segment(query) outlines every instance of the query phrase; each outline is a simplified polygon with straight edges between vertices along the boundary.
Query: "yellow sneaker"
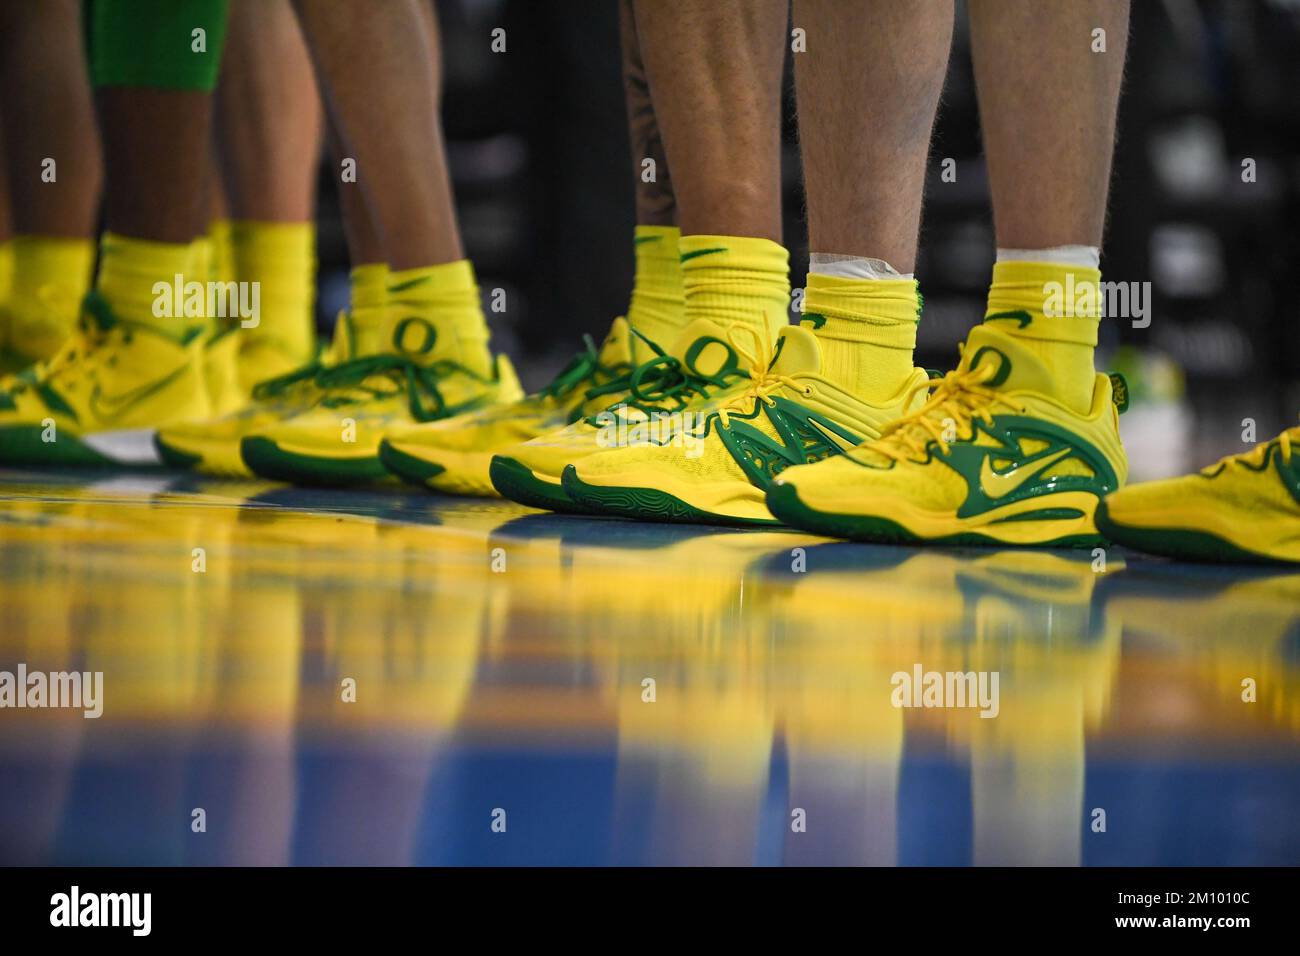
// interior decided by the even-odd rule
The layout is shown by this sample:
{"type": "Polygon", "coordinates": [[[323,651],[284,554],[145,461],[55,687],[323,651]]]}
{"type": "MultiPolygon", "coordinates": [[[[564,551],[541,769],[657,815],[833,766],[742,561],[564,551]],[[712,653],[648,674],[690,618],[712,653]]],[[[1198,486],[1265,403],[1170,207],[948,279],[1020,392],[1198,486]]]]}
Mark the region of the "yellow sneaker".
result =
{"type": "Polygon", "coordinates": [[[1099,530],[1115,542],[1142,551],[1184,560],[1239,562],[1275,562],[1300,563],[1300,451],[1300,425],[1249,452],[1231,456],[1193,475],[1132,485],[1107,497],[1095,516],[1099,530]]]}
{"type": "MultiPolygon", "coordinates": [[[[311,409],[244,436],[239,444],[244,465],[261,477],[294,483],[335,485],[370,482],[391,477],[378,456],[383,435],[401,425],[442,419],[493,404],[517,401],[523,394],[511,363],[503,354],[495,358],[492,378],[484,377],[450,359],[438,359],[425,363],[408,353],[383,353],[364,356],[321,370],[314,379],[322,394],[311,409]]],[[[400,322],[394,335],[394,347],[399,349],[404,332],[400,322]]],[[[426,338],[426,347],[432,347],[432,334],[426,338]]]]}
{"type": "Polygon", "coordinates": [[[1054,397],[1049,369],[1017,340],[986,324],[971,331],[959,367],[939,382],[923,408],[890,426],[880,438],[842,457],[785,471],[769,494],[768,504],[775,516],[801,529],[838,537],[883,542],[1088,546],[1103,543],[1092,520],[1098,501],[1124,483],[1127,469],[1110,378],[1101,374],[1095,377],[1092,405],[1086,416],[1072,411],[1054,397]]]}
{"type": "Polygon", "coordinates": [[[633,369],[631,331],[625,318],[617,317],[599,351],[587,336],[586,351],[578,354],[543,390],[507,404],[496,404],[438,421],[397,428],[387,434],[380,447],[380,460],[391,473],[413,484],[448,493],[496,497],[500,495],[489,478],[489,465],[495,453],[567,426],[580,416],[594,414],[610,402],[609,392],[601,387],[630,374],[633,369]]]}
{"type": "MultiPolygon", "coordinates": [[[[327,366],[355,357],[351,323],[346,312],[341,313],[336,323],[333,342],[320,358],[266,377],[250,387],[250,401],[224,413],[219,412],[200,420],[180,422],[160,429],[155,441],[162,460],[172,467],[196,470],[203,473],[231,477],[249,477],[253,474],[244,463],[240,451],[241,439],[310,409],[322,395],[315,383],[317,373],[327,366]]],[[[262,355],[249,357],[252,367],[267,372],[284,364],[284,355],[269,357],[262,355]]],[[[245,380],[252,376],[244,373],[246,346],[241,351],[239,370],[245,380]]],[[[210,393],[213,369],[208,365],[210,393]]],[[[232,333],[226,336],[233,342],[239,335],[232,333]]],[[[227,376],[225,388],[234,386],[227,376]]]]}
{"type": "Polygon", "coordinates": [[[656,416],[678,414],[738,395],[748,386],[749,379],[723,329],[705,318],[691,323],[667,352],[654,343],[646,342],[657,355],[636,368],[628,377],[612,381],[588,394],[593,400],[607,395],[609,404],[601,412],[578,420],[565,427],[499,452],[491,461],[489,473],[493,485],[502,496],[529,506],[560,512],[582,514],[591,513],[587,507],[572,499],[560,483],[565,466],[605,449],[609,435],[633,431],[656,416]]]}
{"type": "MultiPolygon", "coordinates": [[[[822,345],[812,331],[799,325],[783,328],[773,351],[770,342],[749,359],[750,387],[724,402],[683,414],[671,431],[648,429],[644,434],[612,435],[606,444],[615,446],[565,467],[562,482],[568,495],[595,512],[636,519],[750,525],[777,525],[766,504],[766,492],[785,469],[835,456],[879,435],[882,428],[919,404],[929,378],[918,368],[891,399],[879,406],[865,403],[823,375],[822,345]]],[[[737,335],[745,330],[738,326],[730,335],[740,352],[737,335]]]]}
{"type": "Polygon", "coordinates": [[[29,369],[0,385],[0,463],[32,465],[133,465],[161,463],[153,443],[158,427],[207,415],[210,407],[203,377],[201,336],[196,331],[179,341],[148,327],[117,318],[103,298],[93,292],[87,296],[80,327],[52,359],[29,369]]]}
{"type": "Polygon", "coordinates": [[[229,325],[218,319],[218,328],[207,338],[203,351],[204,375],[207,386],[211,412],[214,418],[230,414],[246,404],[248,397],[241,387],[239,370],[240,340],[238,325],[229,325]]]}

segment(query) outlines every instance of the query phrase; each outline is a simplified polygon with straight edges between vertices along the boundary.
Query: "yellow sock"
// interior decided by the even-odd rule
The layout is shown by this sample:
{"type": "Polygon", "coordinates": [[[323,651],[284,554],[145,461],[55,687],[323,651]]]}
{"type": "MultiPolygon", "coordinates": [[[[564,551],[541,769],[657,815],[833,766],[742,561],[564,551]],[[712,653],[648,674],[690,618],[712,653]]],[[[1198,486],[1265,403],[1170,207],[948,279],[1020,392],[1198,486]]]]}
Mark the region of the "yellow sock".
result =
{"type": "Polygon", "coordinates": [[[209,278],[211,247],[206,238],[191,243],[173,244],[130,238],[106,232],[101,241],[101,262],[96,289],[109,303],[115,315],[127,321],[150,327],[174,339],[186,341],[210,327],[206,312],[206,289],[203,285],[209,278]]]}
{"type": "Polygon", "coordinates": [[[240,220],[229,224],[230,250],[236,275],[241,282],[257,282],[259,291],[259,325],[245,329],[245,335],[273,342],[284,355],[301,362],[309,360],[315,349],[314,316],[315,281],[315,232],[313,224],[307,222],[277,223],[240,220]]]}
{"type": "Polygon", "coordinates": [[[210,268],[210,280],[222,282],[238,281],[239,277],[237,273],[233,244],[233,226],[229,220],[221,219],[211,221],[207,236],[208,244],[211,251],[210,268]]]}
{"type": "Polygon", "coordinates": [[[685,309],[682,274],[678,245],[680,233],[676,227],[664,226],[636,225],[634,233],[635,263],[634,283],[627,318],[633,329],[665,349],[672,345],[685,323],[685,309]]]}
{"type": "Polygon", "coordinates": [[[482,376],[491,376],[492,360],[487,345],[488,331],[472,266],[468,259],[455,262],[399,271],[390,271],[388,278],[389,314],[394,327],[388,347],[430,360],[449,359],[482,376]]]}
{"type": "Polygon", "coordinates": [[[6,352],[8,347],[9,327],[8,302],[11,290],[13,250],[11,241],[0,242],[0,375],[7,371],[6,352]]]}
{"type": "Polygon", "coordinates": [[[787,249],[770,240],[746,237],[694,235],[680,237],[679,246],[686,309],[685,323],[708,317],[724,327],[737,323],[762,331],[765,327],[774,342],[780,329],[787,325],[790,294],[787,249]]]}
{"type": "Polygon", "coordinates": [[[1057,388],[1057,397],[1070,407],[1083,413],[1091,407],[1095,379],[1094,356],[1100,319],[1100,270],[1084,266],[1020,261],[1003,261],[995,264],[985,320],[1018,339],[1045,363],[1051,372],[1057,388]]]}
{"type": "Polygon", "coordinates": [[[89,285],[95,247],[91,240],[30,235],[21,235],[12,240],[12,275],[7,310],[9,317],[8,347],[14,352],[30,360],[47,358],[55,352],[76,325],[82,301],[89,285]]]}
{"type": "Polygon", "coordinates": [[[895,396],[914,370],[913,357],[920,311],[918,285],[915,279],[859,279],[809,273],[802,307],[803,317],[811,320],[823,352],[825,375],[868,403],[882,404],[895,396]]]}
{"type": "Polygon", "coordinates": [[[7,301],[10,295],[12,278],[13,244],[11,240],[0,242],[0,307],[7,301]]]}
{"type": "Polygon", "coordinates": [[[369,263],[352,267],[350,274],[350,301],[347,313],[339,316],[340,327],[336,328],[329,352],[332,361],[340,361],[385,351],[390,347],[391,330],[386,323],[388,298],[387,286],[389,274],[388,266],[383,263],[369,263]]]}

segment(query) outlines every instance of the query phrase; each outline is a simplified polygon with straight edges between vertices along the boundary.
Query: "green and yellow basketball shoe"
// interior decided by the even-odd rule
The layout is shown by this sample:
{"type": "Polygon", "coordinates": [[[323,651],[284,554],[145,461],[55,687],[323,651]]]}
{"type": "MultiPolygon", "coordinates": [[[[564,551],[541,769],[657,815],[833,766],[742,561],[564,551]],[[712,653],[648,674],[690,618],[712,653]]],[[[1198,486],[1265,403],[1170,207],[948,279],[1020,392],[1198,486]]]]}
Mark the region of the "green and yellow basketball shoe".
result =
{"type": "Polygon", "coordinates": [[[1249,452],[1228,457],[1196,474],[1128,486],[1105,498],[1095,517],[1100,531],[1115,542],[1144,552],[1185,560],[1232,562],[1300,562],[1300,426],[1295,426],[1249,452]]]}
{"type": "Polygon", "coordinates": [[[493,404],[517,401],[523,394],[512,365],[503,354],[493,360],[491,376],[482,375],[450,358],[438,357],[436,327],[426,319],[407,316],[393,326],[390,351],[359,357],[319,371],[313,383],[323,392],[310,409],[244,436],[239,444],[243,463],[255,474],[268,479],[304,484],[342,485],[371,482],[391,477],[378,456],[383,435],[402,425],[439,420],[493,404]]]}
{"type": "Polygon", "coordinates": [[[767,498],[773,514],[795,527],[831,536],[879,542],[938,542],[961,544],[1092,546],[1103,542],[1092,520],[1099,500],[1122,485],[1128,471],[1110,378],[1096,375],[1090,411],[1081,415],[1054,398],[1052,377],[1042,362],[1016,339],[986,324],[971,331],[958,368],[937,383],[922,409],[891,425],[880,438],[842,457],[784,472],[767,498]]]}
{"type": "Polygon", "coordinates": [[[202,370],[202,328],[192,329],[175,339],[157,328],[120,319],[101,296],[93,292],[86,297],[80,327],[48,362],[39,363],[0,385],[0,464],[101,466],[160,464],[153,440],[158,427],[208,415],[210,408],[202,370]]]}
{"type": "Polygon", "coordinates": [[[879,436],[881,429],[919,404],[929,377],[918,368],[895,395],[880,406],[865,403],[823,375],[822,345],[810,329],[794,326],[782,329],[774,350],[769,346],[745,357],[750,361],[750,387],[724,403],[684,413],[671,431],[650,428],[609,444],[620,445],[570,464],[563,471],[563,486],[570,496],[595,512],[636,519],[746,525],[778,525],[766,506],[766,493],[784,469],[829,458],[879,436]]]}
{"type": "Polygon", "coordinates": [[[586,415],[593,414],[608,405],[612,398],[604,386],[627,377],[632,371],[632,332],[625,318],[617,317],[599,351],[588,336],[585,351],[577,355],[543,390],[514,402],[492,405],[446,419],[399,428],[388,433],[380,447],[380,459],[391,473],[413,484],[446,493],[495,497],[499,495],[488,474],[493,454],[561,428],[586,415]]]}
{"type": "MultiPolygon", "coordinates": [[[[251,477],[252,473],[243,462],[240,447],[243,438],[310,409],[323,394],[316,384],[316,375],[325,368],[356,357],[352,318],[346,312],[339,314],[332,343],[317,359],[265,379],[252,386],[250,401],[231,411],[201,420],[177,423],[160,429],[155,441],[162,460],[172,467],[192,469],[203,473],[231,477],[251,477]]],[[[283,365],[282,357],[256,363],[256,368],[266,371],[283,365]]],[[[242,350],[238,370],[246,375],[242,350]]],[[[229,333],[232,340],[238,337],[237,333],[229,333]]]]}
{"type": "Polygon", "coordinates": [[[750,381],[724,331],[712,321],[700,318],[687,326],[668,352],[646,340],[656,357],[639,365],[628,377],[616,379],[587,393],[597,404],[607,396],[609,404],[600,411],[556,430],[499,452],[491,460],[489,475],[494,488],[504,497],[528,506],[565,513],[588,514],[591,509],[572,499],[560,483],[565,466],[618,444],[619,438],[649,427],[653,421],[663,426],[682,416],[688,410],[698,410],[741,393],[750,381]]]}

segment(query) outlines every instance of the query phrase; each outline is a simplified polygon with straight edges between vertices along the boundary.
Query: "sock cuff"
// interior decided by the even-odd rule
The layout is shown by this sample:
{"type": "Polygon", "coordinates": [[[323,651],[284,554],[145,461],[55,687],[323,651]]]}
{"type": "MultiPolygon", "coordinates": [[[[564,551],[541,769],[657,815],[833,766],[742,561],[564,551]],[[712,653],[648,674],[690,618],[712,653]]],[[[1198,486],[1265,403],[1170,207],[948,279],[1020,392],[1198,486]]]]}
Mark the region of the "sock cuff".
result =
{"type": "Polygon", "coordinates": [[[387,276],[387,287],[390,298],[394,300],[421,301],[447,294],[471,292],[477,297],[477,283],[472,264],[467,258],[448,263],[389,272],[387,276]]]}
{"type": "Polygon", "coordinates": [[[1098,269],[1074,265],[1017,261],[995,263],[985,319],[1016,319],[1018,325],[1013,331],[1022,337],[1096,346],[1101,312],[1100,273],[1098,269]]]}
{"type": "Polygon", "coordinates": [[[779,276],[788,284],[789,253],[782,245],[763,238],[707,235],[680,236],[678,243],[680,259],[684,276],[703,271],[722,270],[779,276]]]}
{"type": "Polygon", "coordinates": [[[679,249],[680,231],[676,226],[639,225],[634,226],[634,246],[635,256],[638,262],[645,261],[671,260],[675,266],[679,263],[679,249]]]}
{"type": "Polygon", "coordinates": [[[15,287],[31,290],[52,283],[83,291],[88,286],[95,255],[95,243],[88,238],[60,237],[24,234],[16,236],[5,244],[15,287]]]}
{"type": "Polygon", "coordinates": [[[127,268],[142,267],[151,274],[167,267],[179,266],[175,271],[183,271],[191,259],[193,243],[166,243],[124,236],[106,232],[100,240],[101,259],[105,266],[127,268]]]}
{"type": "Polygon", "coordinates": [[[810,274],[802,305],[803,316],[821,321],[815,328],[819,338],[864,343],[911,352],[915,347],[920,308],[918,284],[914,279],[862,279],[810,274]]]}
{"type": "MultiPolygon", "coordinates": [[[[230,240],[238,250],[268,257],[289,257],[315,259],[315,225],[310,222],[276,222],[249,220],[223,221],[230,240]]],[[[214,222],[210,234],[215,238],[219,235],[217,231],[222,222],[214,222]]]]}
{"type": "Polygon", "coordinates": [[[679,241],[683,287],[686,296],[692,303],[710,301],[716,296],[724,300],[735,297],[774,303],[779,302],[782,313],[787,308],[789,296],[789,253],[785,248],[770,240],[745,237],[707,236],[683,236],[679,241]]]}

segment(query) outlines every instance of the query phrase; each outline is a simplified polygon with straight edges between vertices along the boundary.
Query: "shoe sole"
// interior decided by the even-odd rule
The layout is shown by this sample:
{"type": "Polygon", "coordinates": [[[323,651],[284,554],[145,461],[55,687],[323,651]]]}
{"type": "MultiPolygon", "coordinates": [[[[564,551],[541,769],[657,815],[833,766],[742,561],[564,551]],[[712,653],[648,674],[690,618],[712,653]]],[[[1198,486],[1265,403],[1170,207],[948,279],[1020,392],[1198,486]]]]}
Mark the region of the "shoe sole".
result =
{"type": "MultiPolygon", "coordinates": [[[[1092,548],[1107,545],[1106,539],[1099,533],[1058,535],[1035,538],[1022,533],[1017,540],[974,531],[965,531],[939,535],[921,535],[893,520],[877,516],[844,515],[821,512],[807,506],[799,498],[796,488],[789,484],[778,484],[769,491],[767,498],[768,507],[777,518],[794,527],[829,537],[875,543],[906,545],[933,544],[987,547],[1004,547],[1092,548]]],[[[1028,532],[1028,521],[1017,521],[1020,532],[1028,532]]],[[[1066,520],[1076,521],[1087,514],[1081,513],[1066,520]]]]}
{"type": "Polygon", "coordinates": [[[561,483],[548,481],[537,476],[531,469],[509,456],[494,455],[489,466],[489,477],[495,489],[505,498],[530,507],[566,514],[587,516],[593,513],[571,497],[563,488],[561,483]]]}
{"type": "Polygon", "coordinates": [[[240,452],[244,464],[255,474],[264,478],[296,484],[330,486],[364,484],[392,478],[376,454],[348,459],[329,458],[300,454],[283,450],[271,439],[254,436],[241,439],[240,452]]]}
{"type": "Polygon", "coordinates": [[[1114,542],[1139,552],[1180,560],[1212,563],[1293,565],[1299,563],[1245,549],[1217,535],[1208,532],[1174,528],[1137,528],[1117,523],[1111,518],[1105,500],[1098,505],[1094,518],[1099,531],[1114,542]]]}
{"type": "Polygon", "coordinates": [[[161,431],[155,436],[154,443],[162,462],[172,468],[194,471],[215,476],[234,478],[252,478],[252,473],[245,465],[240,457],[238,441],[211,442],[187,441],[184,446],[173,439],[166,439],[161,431]]]}
{"type": "MultiPolygon", "coordinates": [[[[404,481],[432,491],[460,496],[498,498],[500,494],[491,482],[489,473],[492,454],[488,452],[473,452],[469,453],[437,450],[444,462],[434,462],[399,447],[388,439],[381,441],[379,459],[390,472],[404,481]]],[[[421,446],[421,452],[429,450],[421,446]]]]}
{"type": "Polygon", "coordinates": [[[155,444],[156,429],[132,429],[107,431],[78,436],[67,436],[48,442],[43,439],[45,428],[25,425],[0,429],[0,463],[31,466],[116,467],[154,467],[163,463],[155,444]]]}
{"type": "Polygon", "coordinates": [[[567,465],[563,471],[561,481],[563,487],[570,497],[600,514],[608,514],[629,519],[679,523],[718,525],[742,528],[780,526],[779,520],[736,517],[707,511],[690,504],[669,493],[656,489],[638,487],[593,485],[585,482],[578,476],[574,465],[567,465]]]}

